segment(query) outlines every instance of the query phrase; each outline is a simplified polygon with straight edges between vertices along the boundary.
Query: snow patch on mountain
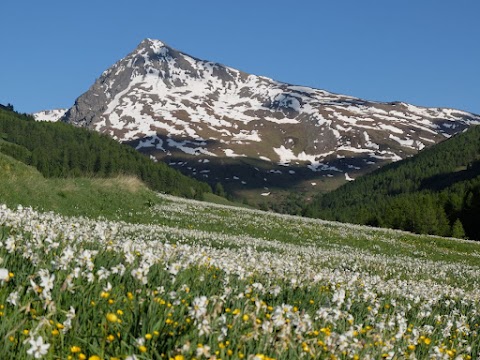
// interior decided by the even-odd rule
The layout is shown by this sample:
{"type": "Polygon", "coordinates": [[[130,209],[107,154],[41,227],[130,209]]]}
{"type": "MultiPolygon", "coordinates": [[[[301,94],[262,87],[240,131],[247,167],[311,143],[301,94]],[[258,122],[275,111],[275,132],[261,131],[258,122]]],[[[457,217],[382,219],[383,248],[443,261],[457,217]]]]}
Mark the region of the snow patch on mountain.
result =
{"type": "Polygon", "coordinates": [[[345,172],[345,180],[348,181],[354,181],[355,179],[350,177],[347,172],[346,174],[345,172]]]}
{"type": "Polygon", "coordinates": [[[56,109],[52,110],[45,110],[33,113],[33,117],[38,121],[42,121],[55,122],[61,119],[65,114],[68,109],[56,109]]]}
{"type": "Polygon", "coordinates": [[[225,149],[223,150],[226,157],[234,158],[237,157],[247,157],[247,155],[243,154],[237,154],[231,149],[225,149]]]}

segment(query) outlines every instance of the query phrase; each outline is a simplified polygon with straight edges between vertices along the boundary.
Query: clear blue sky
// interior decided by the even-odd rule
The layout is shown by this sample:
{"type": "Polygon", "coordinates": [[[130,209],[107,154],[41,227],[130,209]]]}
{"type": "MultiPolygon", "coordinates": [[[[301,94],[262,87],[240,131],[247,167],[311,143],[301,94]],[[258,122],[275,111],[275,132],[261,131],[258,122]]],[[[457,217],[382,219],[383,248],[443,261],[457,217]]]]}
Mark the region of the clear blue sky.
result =
{"type": "Polygon", "coordinates": [[[200,58],[218,62],[252,73],[295,84],[306,85],[334,92],[380,101],[404,101],[423,106],[453,107],[480,114],[480,0],[338,0],[334,1],[312,0],[283,1],[257,0],[228,1],[92,0],[75,1],[63,0],[8,0],[1,3],[0,39],[0,104],[12,103],[18,111],[27,112],[71,106],[77,97],[87,90],[105,69],[134,49],[141,40],[147,37],[159,39],[177,49],[200,58]]]}

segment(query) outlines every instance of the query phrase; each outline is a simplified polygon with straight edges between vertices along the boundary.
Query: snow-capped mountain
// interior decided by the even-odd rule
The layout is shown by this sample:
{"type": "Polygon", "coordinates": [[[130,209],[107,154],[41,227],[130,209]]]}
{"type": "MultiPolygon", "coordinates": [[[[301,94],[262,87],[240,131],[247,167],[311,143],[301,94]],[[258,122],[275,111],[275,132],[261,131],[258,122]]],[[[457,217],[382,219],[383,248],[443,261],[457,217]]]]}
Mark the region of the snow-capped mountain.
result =
{"type": "Polygon", "coordinates": [[[253,75],[219,64],[198,59],[176,50],[157,40],[145,39],[134,51],[105,71],[89,90],[77,99],[74,106],[66,112],[63,121],[91,128],[110,135],[122,142],[127,142],[139,150],[179,168],[186,173],[214,183],[218,181],[245,187],[258,188],[265,194],[264,188],[308,180],[309,186],[320,184],[317,180],[340,179],[346,181],[388,162],[400,160],[463,130],[470,125],[480,123],[480,116],[454,109],[420,107],[401,102],[386,103],[370,101],[317,89],[283,83],[265,77],[253,75]]]}
{"type": "Polygon", "coordinates": [[[37,112],[32,114],[36,121],[44,121],[55,122],[62,118],[65,114],[68,109],[56,109],[52,110],[45,110],[37,112]]]}

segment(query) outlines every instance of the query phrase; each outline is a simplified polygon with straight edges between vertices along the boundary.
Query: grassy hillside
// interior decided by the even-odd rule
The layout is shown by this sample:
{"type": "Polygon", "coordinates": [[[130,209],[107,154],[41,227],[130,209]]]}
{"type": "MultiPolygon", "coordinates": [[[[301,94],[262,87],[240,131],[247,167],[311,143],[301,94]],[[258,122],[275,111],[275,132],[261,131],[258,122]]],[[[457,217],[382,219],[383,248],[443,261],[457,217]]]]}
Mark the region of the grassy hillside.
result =
{"type": "Polygon", "coordinates": [[[119,208],[118,218],[128,219],[133,208],[144,223],[69,217],[55,213],[42,213],[26,208],[13,209],[0,205],[0,352],[3,359],[59,358],[86,359],[225,359],[296,359],[300,358],[335,359],[455,358],[470,359],[480,356],[478,279],[480,275],[480,243],[429,237],[230,207],[160,195],[149,207],[119,208]]]}
{"type": "Polygon", "coordinates": [[[467,131],[428,149],[411,158],[387,166],[347,184],[332,192],[320,196],[306,208],[305,213],[309,216],[360,224],[368,224],[403,229],[415,232],[480,239],[480,225],[477,220],[480,209],[480,127],[472,127],[467,131]]]}
{"type": "Polygon", "coordinates": [[[187,197],[202,199],[204,193],[211,192],[210,187],[206,184],[187,177],[175,170],[162,163],[155,163],[128,146],[120,144],[112,139],[94,132],[61,123],[35,122],[30,116],[22,115],[0,108],[0,151],[38,169],[45,177],[54,178],[95,177],[110,177],[120,175],[127,175],[139,178],[154,190],[187,197]]]}
{"type": "MultiPolygon", "coordinates": [[[[111,220],[118,220],[147,223],[153,221],[150,212],[151,207],[161,202],[156,194],[135,176],[119,175],[109,178],[82,177],[70,178],[46,178],[36,169],[10,157],[0,152],[0,202],[12,208],[19,205],[32,207],[44,211],[52,211],[70,216],[84,216],[92,218],[100,217],[111,220]]],[[[236,205],[224,198],[210,193],[204,193],[204,200],[209,202],[227,205],[236,205]]]]}
{"type": "Polygon", "coordinates": [[[122,212],[122,218],[138,221],[135,214],[146,209],[158,199],[155,193],[150,190],[138,179],[130,176],[119,176],[107,179],[93,178],[46,178],[34,168],[26,165],[10,157],[0,153],[0,202],[14,208],[18,205],[29,206],[47,211],[55,211],[67,215],[96,217],[101,216],[112,219],[118,219],[120,208],[122,212]]]}

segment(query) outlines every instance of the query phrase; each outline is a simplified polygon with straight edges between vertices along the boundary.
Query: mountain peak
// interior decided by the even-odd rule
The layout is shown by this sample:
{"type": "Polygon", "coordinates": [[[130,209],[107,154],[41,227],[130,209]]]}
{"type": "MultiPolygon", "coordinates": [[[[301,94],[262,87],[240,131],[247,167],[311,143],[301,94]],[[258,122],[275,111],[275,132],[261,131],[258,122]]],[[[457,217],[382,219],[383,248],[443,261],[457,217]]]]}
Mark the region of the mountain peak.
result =
{"type": "Polygon", "coordinates": [[[146,38],[137,46],[137,49],[151,49],[154,53],[158,54],[160,53],[162,48],[168,47],[166,44],[161,41],[156,39],[146,38]]]}
{"type": "Polygon", "coordinates": [[[374,102],[317,89],[283,83],[264,77],[244,73],[238,70],[212,62],[198,59],[170,47],[161,41],[147,38],[131,53],[106,70],[90,89],[80,97],[64,117],[65,121],[104,132],[158,159],[162,159],[189,174],[214,183],[219,182],[241,188],[250,187],[260,189],[296,183],[310,189],[317,184],[327,183],[332,177],[333,187],[389,162],[400,160],[463,130],[471,125],[480,123],[480,116],[452,109],[424,108],[400,102],[390,103],[374,102]]]}

